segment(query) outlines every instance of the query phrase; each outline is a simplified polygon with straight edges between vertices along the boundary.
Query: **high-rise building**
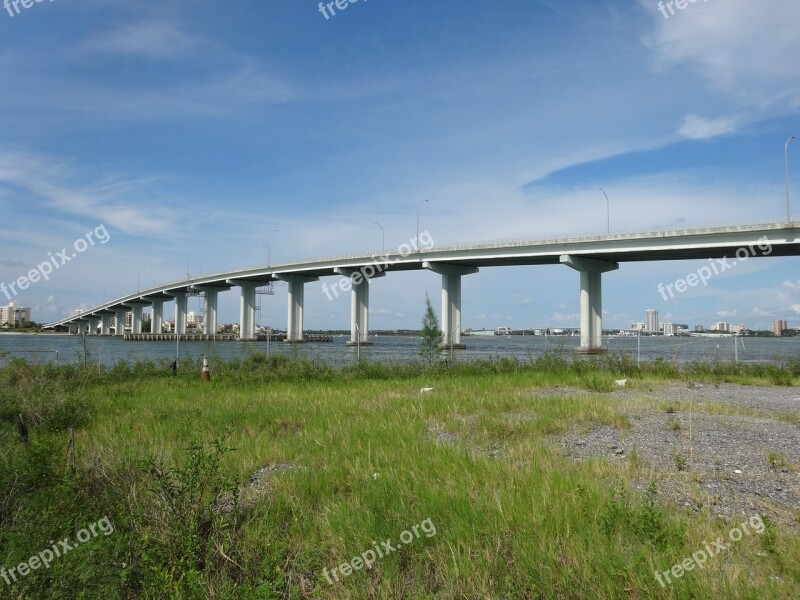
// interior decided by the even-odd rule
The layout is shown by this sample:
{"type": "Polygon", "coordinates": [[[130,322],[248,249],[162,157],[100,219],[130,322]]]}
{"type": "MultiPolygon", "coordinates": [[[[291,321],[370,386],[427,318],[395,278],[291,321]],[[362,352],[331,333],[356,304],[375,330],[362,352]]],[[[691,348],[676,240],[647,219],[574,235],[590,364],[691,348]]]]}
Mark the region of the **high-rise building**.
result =
{"type": "Polygon", "coordinates": [[[646,312],[646,326],[645,330],[651,332],[659,332],[659,320],[658,311],[654,309],[648,309],[646,312]]]}
{"type": "Polygon", "coordinates": [[[14,303],[11,303],[7,306],[0,307],[0,326],[5,326],[14,327],[31,321],[31,309],[28,307],[22,307],[18,306],[14,303]]]}
{"type": "Polygon", "coordinates": [[[678,334],[679,326],[678,324],[668,323],[664,323],[663,326],[665,336],[674,336],[678,334]]]}
{"type": "Polygon", "coordinates": [[[775,320],[773,326],[773,332],[775,336],[781,336],[783,331],[788,329],[788,322],[785,320],[775,320]]]}
{"type": "Polygon", "coordinates": [[[695,332],[701,333],[705,331],[705,327],[702,325],[695,325],[695,329],[694,327],[695,332]]]}
{"type": "Polygon", "coordinates": [[[722,322],[718,322],[714,324],[714,330],[718,332],[730,332],[731,328],[730,323],[722,322]]]}

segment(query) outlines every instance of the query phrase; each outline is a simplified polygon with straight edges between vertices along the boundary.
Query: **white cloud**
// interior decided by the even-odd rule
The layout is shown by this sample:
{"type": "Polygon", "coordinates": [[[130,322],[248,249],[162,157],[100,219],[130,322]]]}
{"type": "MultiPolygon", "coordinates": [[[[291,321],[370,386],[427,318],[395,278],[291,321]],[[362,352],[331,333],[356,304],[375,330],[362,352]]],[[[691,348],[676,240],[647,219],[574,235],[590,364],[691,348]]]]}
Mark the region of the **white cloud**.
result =
{"type": "Polygon", "coordinates": [[[717,311],[716,314],[719,317],[724,318],[736,316],[739,312],[736,310],[720,310],[722,311],[717,311]]]}
{"type": "MultiPolygon", "coordinates": [[[[144,199],[138,198],[134,201],[120,197],[115,191],[85,191],[78,186],[68,182],[73,174],[71,169],[47,157],[20,153],[0,153],[0,183],[5,183],[23,190],[26,195],[32,195],[50,207],[71,215],[78,215],[92,219],[128,233],[156,233],[169,229],[169,211],[160,206],[147,207],[144,199]]],[[[133,197],[137,190],[130,190],[133,197]]]]}
{"type": "Polygon", "coordinates": [[[794,304],[789,307],[789,310],[794,313],[800,315],[800,304],[794,304]]]}
{"type": "Polygon", "coordinates": [[[178,60],[188,55],[192,49],[201,44],[201,40],[180,30],[176,25],[163,21],[150,21],[133,24],[127,24],[97,38],[90,39],[83,43],[80,49],[97,55],[104,56],[115,54],[153,59],[168,60],[178,60]]]}
{"type": "Polygon", "coordinates": [[[800,3],[783,0],[717,0],[713,2],[693,4],[668,19],[664,19],[650,0],[641,0],[641,4],[649,11],[655,24],[655,31],[647,42],[654,50],[660,64],[664,66],[688,65],[707,80],[715,89],[738,96],[750,105],[767,106],[782,101],[796,108],[800,103],[800,63],[792,58],[800,55],[800,38],[797,34],[797,24],[800,19],[800,3]]]}
{"type": "Polygon", "coordinates": [[[684,121],[678,132],[683,137],[694,140],[707,139],[730,133],[736,129],[733,120],[724,118],[714,119],[708,119],[695,115],[688,115],[684,117],[684,121]]]}

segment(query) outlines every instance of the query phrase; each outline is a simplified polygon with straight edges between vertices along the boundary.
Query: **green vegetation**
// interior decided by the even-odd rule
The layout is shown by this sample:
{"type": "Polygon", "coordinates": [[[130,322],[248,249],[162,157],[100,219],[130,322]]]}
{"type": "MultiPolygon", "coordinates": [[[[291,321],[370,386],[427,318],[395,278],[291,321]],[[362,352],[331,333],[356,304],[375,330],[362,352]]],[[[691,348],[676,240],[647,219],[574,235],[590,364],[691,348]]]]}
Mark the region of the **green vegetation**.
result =
{"type": "MultiPolygon", "coordinates": [[[[344,368],[256,353],[245,359],[212,363],[212,382],[201,382],[199,362],[185,358],[174,378],[167,364],[52,366],[15,361],[0,372],[0,551],[6,570],[108,515],[116,533],[97,537],[10,585],[0,579],[3,598],[255,598],[797,598],[800,591],[800,541],[796,534],[769,522],[765,536],[752,535],[664,590],[653,573],[666,570],[738,524],[674,509],[660,500],[655,480],[643,493],[630,484],[640,467],[601,460],[574,461],[564,456],[554,435],[598,425],[627,427],[608,384],[627,377],[629,393],[672,379],[771,384],[774,365],[643,363],[612,355],[576,361],[554,354],[530,361],[501,359],[446,366],[360,364],[344,368]],[[397,541],[401,533],[430,518],[437,535],[424,537],[331,585],[322,575],[385,540],[397,541]],[[28,443],[21,441],[19,415],[28,426],[28,443]],[[72,429],[75,441],[74,465],[67,448],[72,429]],[[556,387],[568,389],[549,396],[536,391],[556,387]],[[434,393],[419,394],[420,387],[433,387],[434,393]]],[[[797,382],[800,363],[782,367],[797,382]]]]}
{"type": "Polygon", "coordinates": [[[420,348],[420,354],[427,362],[429,366],[436,360],[443,336],[440,330],[438,319],[436,315],[428,294],[426,292],[426,311],[422,322],[422,326],[420,348]]]}

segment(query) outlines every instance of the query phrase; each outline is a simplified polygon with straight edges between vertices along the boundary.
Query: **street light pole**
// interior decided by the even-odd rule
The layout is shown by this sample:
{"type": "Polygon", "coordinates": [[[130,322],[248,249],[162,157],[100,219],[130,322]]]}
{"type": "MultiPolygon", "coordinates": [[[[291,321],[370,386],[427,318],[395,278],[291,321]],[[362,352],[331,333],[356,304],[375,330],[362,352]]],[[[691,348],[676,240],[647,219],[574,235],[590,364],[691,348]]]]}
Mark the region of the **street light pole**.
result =
{"type": "Polygon", "coordinates": [[[385,253],[385,231],[383,227],[377,222],[373,223],[378,226],[381,229],[382,233],[382,252],[385,253]]]}
{"type": "Polygon", "coordinates": [[[797,139],[795,135],[793,135],[785,142],[785,166],[786,188],[787,217],[787,222],[791,222],[790,199],[789,167],[788,158],[788,149],[789,145],[793,140],[797,139]]]}
{"type": "Polygon", "coordinates": [[[605,197],[607,204],[607,232],[610,236],[610,202],[608,197],[604,189],[603,188],[599,188],[600,192],[601,191],[605,197]]]}

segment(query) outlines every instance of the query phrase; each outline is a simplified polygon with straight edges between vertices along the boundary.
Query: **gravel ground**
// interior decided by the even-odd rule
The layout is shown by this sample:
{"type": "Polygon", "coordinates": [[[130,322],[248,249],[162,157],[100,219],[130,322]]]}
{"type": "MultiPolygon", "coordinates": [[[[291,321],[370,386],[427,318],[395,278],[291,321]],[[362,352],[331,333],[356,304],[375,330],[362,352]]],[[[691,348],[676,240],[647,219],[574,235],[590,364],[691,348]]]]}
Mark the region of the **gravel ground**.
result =
{"type": "Polygon", "coordinates": [[[634,485],[644,489],[651,478],[657,479],[660,495],[678,506],[696,511],[707,509],[710,514],[724,517],[753,516],[757,511],[790,528],[800,531],[800,390],[793,388],[728,385],[701,385],[671,384],[666,386],[642,390],[626,388],[608,395],[610,401],[618,401],[620,411],[628,417],[631,425],[629,429],[599,426],[583,432],[572,432],[560,438],[564,454],[578,460],[599,456],[618,463],[636,462],[640,467],[640,476],[634,485]]]}

